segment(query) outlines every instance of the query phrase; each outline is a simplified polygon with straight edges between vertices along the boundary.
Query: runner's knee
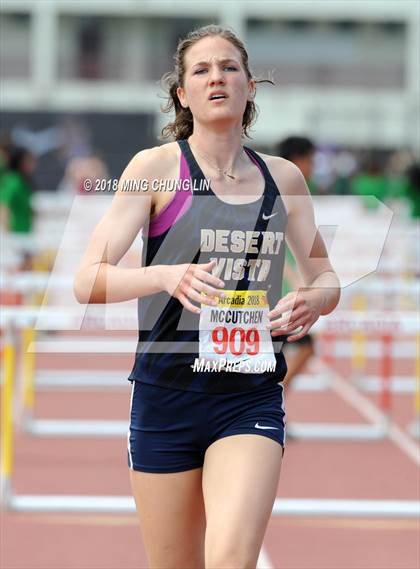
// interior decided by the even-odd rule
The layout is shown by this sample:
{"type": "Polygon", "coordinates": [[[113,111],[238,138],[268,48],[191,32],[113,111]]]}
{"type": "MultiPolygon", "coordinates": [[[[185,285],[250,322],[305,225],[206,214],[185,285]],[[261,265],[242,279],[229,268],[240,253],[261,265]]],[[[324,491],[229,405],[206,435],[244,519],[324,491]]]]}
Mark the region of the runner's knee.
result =
{"type": "Polygon", "coordinates": [[[238,548],[233,546],[226,549],[221,548],[217,548],[211,552],[206,559],[205,569],[255,569],[257,561],[257,557],[251,551],[241,550],[238,548]]]}
{"type": "Polygon", "coordinates": [[[232,537],[222,537],[219,532],[219,536],[206,543],[205,569],[255,569],[258,557],[259,544],[248,542],[242,542],[232,537]]]}

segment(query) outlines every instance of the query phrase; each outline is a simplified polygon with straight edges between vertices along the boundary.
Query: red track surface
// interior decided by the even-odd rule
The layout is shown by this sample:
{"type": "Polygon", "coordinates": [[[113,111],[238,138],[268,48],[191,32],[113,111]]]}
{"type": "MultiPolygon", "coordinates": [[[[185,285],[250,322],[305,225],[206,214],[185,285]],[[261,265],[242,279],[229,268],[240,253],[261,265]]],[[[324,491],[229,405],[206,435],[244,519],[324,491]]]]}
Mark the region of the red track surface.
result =
{"type": "MultiPolygon", "coordinates": [[[[273,567],[281,569],[418,569],[420,562],[419,523],[414,520],[395,519],[315,518],[288,518],[272,517],[266,534],[265,549],[273,567]]],[[[135,516],[6,513],[2,517],[1,553],[1,569],[135,569],[147,567],[140,533],[135,516]]],[[[394,442],[386,440],[375,442],[315,442],[289,441],[286,450],[278,493],[283,498],[389,499],[419,499],[419,471],[414,461],[394,442]]],[[[15,469],[12,488],[16,494],[80,494],[129,495],[130,491],[126,454],[126,441],[122,439],[69,439],[35,438],[17,431],[15,439],[15,469]]],[[[35,417],[44,418],[128,419],[130,391],[125,373],[121,373],[121,385],[127,389],[102,391],[84,390],[41,391],[37,393],[35,417]]],[[[286,402],[287,415],[291,421],[308,422],[366,422],[360,413],[333,392],[319,393],[291,392],[286,402]]],[[[118,356],[101,357],[77,356],[56,356],[38,358],[38,366],[93,369],[128,369],[133,358],[118,356]]],[[[413,417],[413,397],[409,395],[393,396],[394,421],[404,429],[413,417]]]]}

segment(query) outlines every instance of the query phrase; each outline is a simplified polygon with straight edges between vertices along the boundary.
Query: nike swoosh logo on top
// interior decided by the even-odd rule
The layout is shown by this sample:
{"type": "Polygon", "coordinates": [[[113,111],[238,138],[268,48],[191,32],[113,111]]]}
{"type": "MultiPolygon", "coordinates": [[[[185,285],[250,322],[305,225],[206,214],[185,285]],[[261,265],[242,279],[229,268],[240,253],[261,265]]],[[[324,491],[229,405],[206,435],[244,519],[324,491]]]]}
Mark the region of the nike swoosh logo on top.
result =
{"type": "Polygon", "coordinates": [[[268,429],[279,430],[278,428],[270,426],[267,426],[259,425],[258,421],[255,425],[255,428],[262,429],[268,429]]]}
{"type": "Polygon", "coordinates": [[[267,215],[263,213],[262,215],[262,219],[264,220],[268,220],[272,218],[277,215],[278,215],[278,212],[276,212],[270,215],[267,215]]]}

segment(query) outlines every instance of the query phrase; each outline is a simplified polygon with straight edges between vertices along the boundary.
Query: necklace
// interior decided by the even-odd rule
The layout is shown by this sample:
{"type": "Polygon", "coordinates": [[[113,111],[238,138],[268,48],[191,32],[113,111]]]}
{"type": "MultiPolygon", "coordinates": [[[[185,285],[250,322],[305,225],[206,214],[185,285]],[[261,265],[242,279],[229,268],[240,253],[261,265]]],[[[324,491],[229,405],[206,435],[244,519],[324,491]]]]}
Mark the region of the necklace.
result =
{"type": "MultiPolygon", "coordinates": [[[[224,170],[220,168],[207,159],[206,156],[201,154],[196,148],[191,145],[190,145],[197,154],[203,159],[211,166],[215,169],[221,174],[233,180],[237,179],[235,178],[237,177],[232,174],[232,170],[233,164],[229,173],[229,169],[224,170]]],[[[238,158],[242,155],[244,151],[243,148],[238,156],[238,158]]]]}

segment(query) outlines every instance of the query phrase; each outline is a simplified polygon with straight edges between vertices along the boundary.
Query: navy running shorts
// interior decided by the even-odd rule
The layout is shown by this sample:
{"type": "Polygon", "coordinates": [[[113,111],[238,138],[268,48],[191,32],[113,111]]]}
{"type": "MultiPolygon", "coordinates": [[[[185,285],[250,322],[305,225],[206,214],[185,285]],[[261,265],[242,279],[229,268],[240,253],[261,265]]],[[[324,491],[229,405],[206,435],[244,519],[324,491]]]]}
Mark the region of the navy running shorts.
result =
{"type": "Polygon", "coordinates": [[[167,388],[134,380],[132,387],[130,414],[130,425],[128,435],[128,464],[130,469],[147,472],[163,473],[178,472],[203,467],[205,451],[215,441],[226,436],[238,434],[255,434],[271,438],[282,446],[284,453],[285,435],[285,416],[282,385],[278,384],[245,392],[212,394],[167,388]]]}

